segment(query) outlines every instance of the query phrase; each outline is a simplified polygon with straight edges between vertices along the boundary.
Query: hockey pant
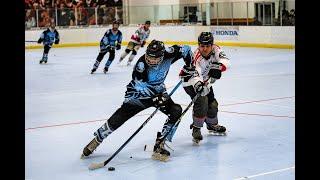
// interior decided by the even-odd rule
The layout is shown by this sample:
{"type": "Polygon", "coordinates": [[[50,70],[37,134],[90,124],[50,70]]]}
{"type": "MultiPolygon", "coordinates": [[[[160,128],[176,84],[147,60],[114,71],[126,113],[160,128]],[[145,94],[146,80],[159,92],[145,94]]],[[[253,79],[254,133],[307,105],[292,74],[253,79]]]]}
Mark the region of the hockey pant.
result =
{"type": "Polygon", "coordinates": [[[141,46],[140,44],[137,44],[131,41],[128,44],[127,48],[126,48],[124,53],[121,55],[120,62],[130,53],[131,50],[132,52],[132,53],[129,57],[128,62],[130,63],[132,62],[134,58],[137,54],[138,51],[141,46]]]}
{"type": "MultiPolygon", "coordinates": [[[[204,122],[208,125],[210,126],[218,124],[218,116],[217,118],[218,110],[218,103],[214,96],[213,90],[211,86],[210,88],[210,92],[205,96],[199,96],[195,102],[194,101],[193,110],[193,117],[192,115],[193,121],[193,125],[200,128],[203,127],[204,122]]],[[[193,86],[186,86],[188,87],[184,87],[184,89],[188,95],[192,98],[196,95],[196,91],[195,93],[193,86]]]]}
{"type": "Polygon", "coordinates": [[[103,59],[107,52],[108,53],[109,51],[109,57],[105,65],[105,67],[109,68],[109,67],[113,61],[115,57],[115,51],[116,50],[112,49],[106,48],[108,49],[101,49],[96,59],[96,61],[94,65],[93,64],[93,69],[97,69],[98,68],[100,63],[103,59]]]}
{"type": "MultiPolygon", "coordinates": [[[[123,103],[120,108],[118,108],[114,114],[97,130],[94,134],[100,142],[110,134],[117,129],[122,125],[129,119],[140,112],[150,107],[154,107],[154,105],[151,99],[144,99],[140,100],[136,99],[133,99],[123,103]]],[[[168,121],[165,122],[162,130],[162,134],[168,131],[180,117],[182,112],[182,109],[180,105],[174,103],[171,98],[169,99],[168,100],[167,105],[158,109],[169,117],[168,121]]],[[[167,136],[167,140],[171,141],[176,129],[177,128],[173,128],[170,134],[167,136]]]]}

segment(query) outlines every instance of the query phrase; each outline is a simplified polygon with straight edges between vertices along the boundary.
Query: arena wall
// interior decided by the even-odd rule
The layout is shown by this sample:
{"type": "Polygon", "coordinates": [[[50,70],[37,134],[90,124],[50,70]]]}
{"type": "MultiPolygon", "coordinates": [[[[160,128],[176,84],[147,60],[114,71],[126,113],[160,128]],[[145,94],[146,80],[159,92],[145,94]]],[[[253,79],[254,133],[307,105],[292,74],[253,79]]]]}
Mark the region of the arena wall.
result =
{"type": "MultiPolygon", "coordinates": [[[[215,41],[218,45],[225,46],[257,47],[270,48],[284,48],[293,49],[295,46],[295,26],[151,26],[151,33],[147,43],[154,39],[162,40],[168,45],[177,43],[180,44],[184,44],[195,45],[199,34],[203,31],[209,31],[214,32],[215,41]]],[[[60,35],[60,44],[53,47],[68,47],[91,46],[98,46],[101,39],[105,32],[109,27],[95,27],[91,28],[58,29],[57,29],[60,35]]],[[[127,26],[125,27],[119,27],[123,34],[123,45],[126,45],[137,28],[138,27],[127,26]]],[[[29,30],[25,32],[25,41],[31,41],[37,40],[43,30],[29,30]]],[[[28,49],[42,48],[42,46],[36,43],[30,43],[25,47],[28,49]]]]}

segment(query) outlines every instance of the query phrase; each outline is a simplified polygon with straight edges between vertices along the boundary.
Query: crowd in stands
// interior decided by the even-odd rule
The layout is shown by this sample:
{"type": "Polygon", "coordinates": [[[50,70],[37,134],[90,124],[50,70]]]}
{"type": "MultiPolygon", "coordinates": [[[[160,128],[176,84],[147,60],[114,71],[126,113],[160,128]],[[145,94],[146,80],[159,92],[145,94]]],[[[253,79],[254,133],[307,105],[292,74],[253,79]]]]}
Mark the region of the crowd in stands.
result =
{"type": "Polygon", "coordinates": [[[72,8],[85,7],[83,8],[92,7],[97,7],[104,6],[109,7],[122,6],[122,0],[25,0],[25,9],[44,9],[55,8],[59,8],[62,6],[64,6],[66,8],[72,8]]]}
{"type": "Polygon", "coordinates": [[[104,24],[110,24],[113,20],[118,19],[121,23],[122,15],[122,0],[25,0],[25,27],[28,28],[39,26],[37,27],[45,27],[52,21],[56,21],[57,26],[89,25],[104,24]],[[38,26],[35,18],[37,18],[36,13],[38,13],[38,26]],[[96,8],[97,10],[97,18],[95,15],[96,8]]]}
{"type": "Polygon", "coordinates": [[[287,10],[283,10],[282,13],[282,24],[285,26],[289,26],[293,25],[294,27],[295,23],[295,10],[293,9],[291,9],[290,12],[287,10]]]}

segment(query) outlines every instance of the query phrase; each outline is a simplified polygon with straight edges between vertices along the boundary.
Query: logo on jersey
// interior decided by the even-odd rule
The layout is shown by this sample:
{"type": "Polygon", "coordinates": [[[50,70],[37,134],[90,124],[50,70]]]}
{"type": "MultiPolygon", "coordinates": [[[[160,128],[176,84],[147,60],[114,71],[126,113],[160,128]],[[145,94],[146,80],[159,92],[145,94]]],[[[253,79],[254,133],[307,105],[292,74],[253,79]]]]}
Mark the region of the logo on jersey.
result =
{"type": "Polygon", "coordinates": [[[144,63],[143,62],[139,62],[136,67],[136,70],[141,73],[145,70],[144,63]]]}

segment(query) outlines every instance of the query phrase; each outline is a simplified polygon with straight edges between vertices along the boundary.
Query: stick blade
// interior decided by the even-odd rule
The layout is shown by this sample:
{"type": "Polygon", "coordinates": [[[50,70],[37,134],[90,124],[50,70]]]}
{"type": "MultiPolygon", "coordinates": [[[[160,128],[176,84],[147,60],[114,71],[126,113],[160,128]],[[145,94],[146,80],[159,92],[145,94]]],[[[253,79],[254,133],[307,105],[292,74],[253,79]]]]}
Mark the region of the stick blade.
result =
{"type": "Polygon", "coordinates": [[[91,164],[90,164],[88,168],[90,169],[88,170],[93,170],[98,169],[104,167],[104,163],[93,163],[91,164]]]}

